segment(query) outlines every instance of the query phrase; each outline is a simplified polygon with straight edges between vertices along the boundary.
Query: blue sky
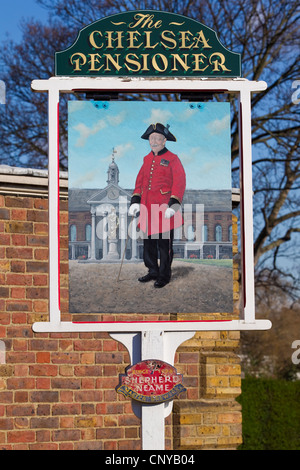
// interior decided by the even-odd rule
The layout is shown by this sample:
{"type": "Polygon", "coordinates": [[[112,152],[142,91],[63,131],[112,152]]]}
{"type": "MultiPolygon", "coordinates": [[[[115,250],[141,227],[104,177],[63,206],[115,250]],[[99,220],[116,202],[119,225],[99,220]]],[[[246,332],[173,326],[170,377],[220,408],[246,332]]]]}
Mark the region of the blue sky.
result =
{"type": "Polygon", "coordinates": [[[149,153],[150,149],[148,141],[140,138],[150,124],[159,122],[170,125],[170,131],[175,135],[177,142],[167,141],[167,149],[178,155],[186,171],[188,189],[231,189],[230,134],[230,114],[229,103],[202,103],[199,108],[199,103],[161,102],[97,102],[69,101],[69,186],[73,188],[102,188],[106,186],[107,172],[108,167],[112,160],[112,153],[115,148],[115,159],[120,171],[120,186],[124,188],[133,188],[138,170],[142,164],[143,157],[149,153]]]}
{"type": "Polygon", "coordinates": [[[37,4],[35,0],[0,0],[0,41],[5,40],[7,34],[9,34],[9,38],[17,42],[21,40],[22,37],[20,27],[20,23],[22,19],[32,19],[44,21],[48,18],[48,11],[37,4]]]}

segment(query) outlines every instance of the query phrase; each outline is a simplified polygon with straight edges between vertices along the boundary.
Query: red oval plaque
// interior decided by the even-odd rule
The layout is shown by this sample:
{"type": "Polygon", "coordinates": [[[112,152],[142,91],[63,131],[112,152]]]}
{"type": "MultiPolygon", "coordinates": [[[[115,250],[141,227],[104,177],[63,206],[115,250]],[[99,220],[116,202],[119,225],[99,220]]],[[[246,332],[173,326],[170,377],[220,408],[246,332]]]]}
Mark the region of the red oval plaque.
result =
{"type": "Polygon", "coordinates": [[[142,403],[159,403],[171,400],[180,393],[186,390],[182,384],[182,375],[177,373],[176,368],[167,363],[159,360],[146,360],[129,367],[126,371],[126,374],[120,376],[120,383],[116,390],[124,395],[142,403]]]}

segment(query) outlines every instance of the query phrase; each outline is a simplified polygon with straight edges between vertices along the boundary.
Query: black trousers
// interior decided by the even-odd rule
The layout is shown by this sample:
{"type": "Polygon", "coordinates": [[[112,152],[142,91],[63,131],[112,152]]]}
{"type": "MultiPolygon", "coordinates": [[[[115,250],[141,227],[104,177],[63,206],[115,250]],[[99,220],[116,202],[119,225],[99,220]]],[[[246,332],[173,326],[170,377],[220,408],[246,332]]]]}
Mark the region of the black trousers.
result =
{"type": "Polygon", "coordinates": [[[150,236],[144,239],[144,253],[143,257],[145,265],[148,269],[149,274],[161,280],[169,282],[171,278],[171,266],[173,258],[173,248],[174,230],[172,230],[167,234],[169,238],[166,238],[166,233],[162,234],[158,234],[150,236]],[[158,259],[160,261],[158,264],[158,259]]]}

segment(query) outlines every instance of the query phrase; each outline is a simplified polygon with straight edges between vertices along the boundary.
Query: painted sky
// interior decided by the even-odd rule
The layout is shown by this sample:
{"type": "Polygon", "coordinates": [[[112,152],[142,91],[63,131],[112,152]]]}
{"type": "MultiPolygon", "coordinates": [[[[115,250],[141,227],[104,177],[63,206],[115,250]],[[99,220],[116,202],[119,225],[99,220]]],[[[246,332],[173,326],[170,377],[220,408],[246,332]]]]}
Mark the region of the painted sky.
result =
{"type": "Polygon", "coordinates": [[[107,184],[107,169],[112,160],[113,148],[115,152],[114,157],[120,171],[120,178],[119,185],[124,188],[134,188],[135,179],[143,161],[143,157],[149,153],[150,149],[148,141],[140,138],[150,124],[159,122],[170,125],[170,131],[176,136],[177,142],[167,141],[167,149],[178,155],[186,171],[188,189],[231,189],[230,132],[230,103],[146,102],[117,102],[69,101],[69,188],[104,188],[107,184]]]}

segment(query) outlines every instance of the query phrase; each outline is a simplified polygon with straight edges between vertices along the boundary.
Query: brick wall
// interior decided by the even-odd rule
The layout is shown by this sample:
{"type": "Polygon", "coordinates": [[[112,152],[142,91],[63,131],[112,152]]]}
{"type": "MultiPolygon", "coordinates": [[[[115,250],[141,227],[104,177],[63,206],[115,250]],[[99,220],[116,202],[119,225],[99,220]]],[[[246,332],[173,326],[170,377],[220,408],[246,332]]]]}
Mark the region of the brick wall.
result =
{"type": "MultiPolygon", "coordinates": [[[[129,364],[129,357],[125,348],[105,333],[41,333],[37,334],[32,331],[32,322],[48,320],[48,224],[47,199],[43,197],[5,194],[0,195],[0,410],[0,450],[85,450],[89,449],[108,450],[141,450],[140,420],[133,414],[130,401],[114,391],[120,376],[129,364]]],[[[234,398],[240,394],[240,367],[237,354],[239,346],[239,332],[201,332],[177,350],[175,368],[184,375],[184,381],[187,391],[174,400],[174,412],[166,419],[166,449],[193,449],[236,448],[241,442],[241,410],[234,398]]],[[[61,304],[64,320],[71,320],[68,311],[68,232],[67,199],[62,199],[61,204],[61,304]]],[[[238,297],[238,283],[235,279],[235,297],[238,297]]]]}

